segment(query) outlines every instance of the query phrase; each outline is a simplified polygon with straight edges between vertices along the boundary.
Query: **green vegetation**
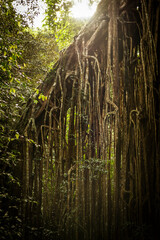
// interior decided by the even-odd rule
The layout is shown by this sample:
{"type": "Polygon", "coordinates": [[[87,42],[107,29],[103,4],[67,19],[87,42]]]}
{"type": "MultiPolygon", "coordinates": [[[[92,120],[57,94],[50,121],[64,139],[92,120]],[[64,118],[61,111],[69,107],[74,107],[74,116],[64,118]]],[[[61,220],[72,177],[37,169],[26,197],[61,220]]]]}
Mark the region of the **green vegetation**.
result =
{"type": "MultiPolygon", "coordinates": [[[[52,17],[50,17],[54,23],[54,27],[49,25],[46,20],[46,27],[42,30],[34,30],[28,27],[27,23],[28,19],[32,20],[34,16],[29,14],[28,16],[20,15],[12,5],[14,1],[10,0],[1,0],[0,3],[0,85],[0,182],[1,186],[0,191],[0,233],[1,239],[22,239],[23,235],[24,235],[22,217],[23,219],[23,209],[21,209],[21,205],[22,171],[20,170],[22,165],[22,160],[20,157],[20,149],[18,148],[19,140],[24,138],[17,129],[17,125],[25,108],[28,99],[32,97],[35,92],[39,94],[39,99],[45,100],[46,98],[37,88],[59,57],[59,50],[68,45],[73,39],[73,37],[79,30],[82,23],[78,22],[74,22],[66,16],[66,20],[59,22],[58,20],[54,21],[52,17]]],[[[30,8],[36,7],[38,12],[38,6],[33,4],[30,8]]],[[[59,9],[55,8],[55,12],[60,11],[61,7],[59,9]]],[[[24,4],[28,4],[24,0],[24,4]]],[[[26,198],[24,201],[28,201],[26,198]]],[[[32,14],[35,12],[31,11],[32,14]]]]}
{"type": "MultiPolygon", "coordinates": [[[[38,0],[0,0],[0,177],[0,240],[71,240],[155,240],[159,239],[160,199],[160,165],[159,161],[160,151],[160,84],[159,80],[160,64],[160,24],[159,20],[160,8],[159,0],[123,1],[114,1],[101,0],[93,18],[88,22],[71,18],[69,14],[73,1],[46,0],[46,13],[43,29],[34,29],[30,25],[38,11],[38,0]],[[15,9],[16,3],[26,5],[28,9],[28,14],[21,14],[15,9]]],[[[89,0],[90,5],[95,1],[89,0]]]]}

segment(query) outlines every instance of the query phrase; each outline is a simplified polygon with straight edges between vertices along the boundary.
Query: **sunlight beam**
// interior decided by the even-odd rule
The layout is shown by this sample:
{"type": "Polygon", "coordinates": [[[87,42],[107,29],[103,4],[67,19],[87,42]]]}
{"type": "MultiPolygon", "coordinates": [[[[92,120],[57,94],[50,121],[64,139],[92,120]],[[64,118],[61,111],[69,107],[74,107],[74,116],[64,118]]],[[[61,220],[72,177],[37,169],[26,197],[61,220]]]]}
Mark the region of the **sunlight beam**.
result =
{"type": "Polygon", "coordinates": [[[77,19],[86,19],[92,17],[92,16],[95,12],[96,11],[97,3],[93,3],[90,7],[88,4],[88,1],[87,0],[83,0],[80,2],[77,0],[75,0],[75,3],[71,9],[71,16],[77,19]]]}

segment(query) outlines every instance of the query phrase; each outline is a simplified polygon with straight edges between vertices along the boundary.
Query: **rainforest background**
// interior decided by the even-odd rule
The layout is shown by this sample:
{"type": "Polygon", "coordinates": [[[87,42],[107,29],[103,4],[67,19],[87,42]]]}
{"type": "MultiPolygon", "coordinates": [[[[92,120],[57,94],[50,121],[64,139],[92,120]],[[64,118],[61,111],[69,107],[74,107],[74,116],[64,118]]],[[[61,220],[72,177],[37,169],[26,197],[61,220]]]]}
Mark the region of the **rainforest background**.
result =
{"type": "Polygon", "coordinates": [[[46,13],[43,29],[33,29],[33,20],[39,10],[38,1],[0,0],[0,141],[0,233],[1,239],[51,239],[90,239],[95,240],[102,239],[159,240],[160,200],[160,113],[160,84],[159,80],[160,62],[160,25],[159,21],[160,1],[144,0],[99,1],[96,12],[90,20],[76,20],[69,14],[73,1],[46,0],[46,13]],[[28,6],[27,14],[20,14],[16,9],[16,4],[28,6]]]}

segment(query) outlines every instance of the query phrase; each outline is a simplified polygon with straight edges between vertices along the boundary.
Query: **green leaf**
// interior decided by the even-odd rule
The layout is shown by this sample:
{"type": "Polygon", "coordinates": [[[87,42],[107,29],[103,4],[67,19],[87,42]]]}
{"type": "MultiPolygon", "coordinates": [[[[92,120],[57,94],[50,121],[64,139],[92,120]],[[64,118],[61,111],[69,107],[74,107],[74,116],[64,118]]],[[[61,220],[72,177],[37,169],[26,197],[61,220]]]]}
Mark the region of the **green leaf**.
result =
{"type": "Polygon", "coordinates": [[[18,26],[20,27],[21,26],[21,22],[18,22],[18,26]]]}
{"type": "Polygon", "coordinates": [[[40,94],[38,98],[39,99],[41,99],[42,98],[42,94],[40,94]]]}
{"type": "Polygon", "coordinates": [[[39,94],[39,89],[36,89],[36,94],[39,94]]]}
{"type": "Polygon", "coordinates": [[[1,123],[0,125],[0,129],[1,127],[3,132],[4,131],[4,127],[1,123]]]}
{"type": "Polygon", "coordinates": [[[42,101],[43,101],[47,100],[47,96],[46,96],[41,93],[38,98],[38,99],[42,99],[42,101]]]}
{"type": "Polygon", "coordinates": [[[16,90],[14,88],[10,88],[10,93],[15,94],[16,90]]]}
{"type": "Polygon", "coordinates": [[[44,101],[45,100],[45,96],[43,94],[42,96],[42,101],[44,101]]]}
{"type": "Polygon", "coordinates": [[[16,139],[19,139],[19,133],[17,131],[15,135],[16,139]]]}

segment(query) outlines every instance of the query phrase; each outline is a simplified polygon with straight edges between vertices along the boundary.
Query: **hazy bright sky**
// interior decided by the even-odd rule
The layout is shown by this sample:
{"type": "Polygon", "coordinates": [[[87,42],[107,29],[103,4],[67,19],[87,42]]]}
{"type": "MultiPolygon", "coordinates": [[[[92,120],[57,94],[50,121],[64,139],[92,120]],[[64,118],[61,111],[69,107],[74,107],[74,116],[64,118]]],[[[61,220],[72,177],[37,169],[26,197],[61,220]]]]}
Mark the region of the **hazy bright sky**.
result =
{"type": "MultiPolygon", "coordinates": [[[[94,13],[96,9],[97,4],[95,3],[94,2],[92,6],[88,6],[87,2],[89,1],[85,0],[81,0],[81,2],[78,2],[78,0],[75,0],[75,3],[71,10],[71,15],[75,18],[90,18],[94,13]]],[[[40,12],[40,14],[39,15],[35,17],[34,21],[34,25],[35,29],[37,27],[41,28],[43,19],[44,19],[44,15],[46,6],[45,6],[44,2],[41,1],[43,0],[39,0],[40,12]]],[[[23,13],[27,11],[25,6],[16,6],[17,10],[23,13]]]]}
{"type": "MultiPolygon", "coordinates": [[[[71,15],[75,18],[89,18],[93,15],[96,10],[97,3],[93,3],[93,5],[92,6],[88,6],[87,2],[89,1],[85,0],[81,0],[81,2],[78,2],[78,0],[75,0],[75,3],[71,10],[71,15]]],[[[34,27],[41,27],[42,25],[42,21],[44,17],[45,7],[45,3],[40,0],[39,0],[40,4],[40,14],[35,18],[34,23],[34,27]]]]}
{"type": "Polygon", "coordinates": [[[75,4],[72,8],[71,12],[73,16],[73,17],[78,18],[90,18],[94,13],[96,9],[97,4],[95,3],[94,2],[92,6],[88,6],[87,2],[89,1],[85,0],[80,1],[82,2],[78,2],[78,0],[77,0],[75,4]]]}

